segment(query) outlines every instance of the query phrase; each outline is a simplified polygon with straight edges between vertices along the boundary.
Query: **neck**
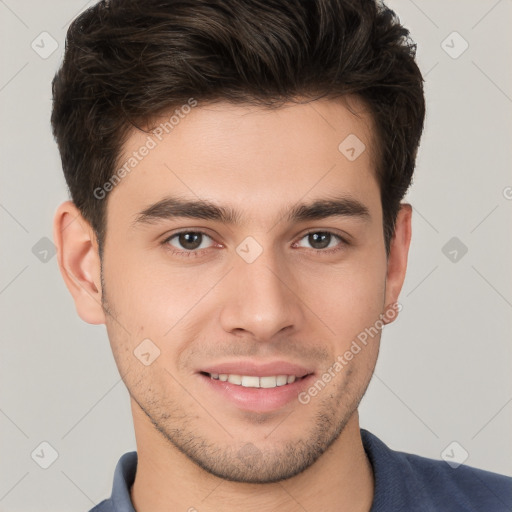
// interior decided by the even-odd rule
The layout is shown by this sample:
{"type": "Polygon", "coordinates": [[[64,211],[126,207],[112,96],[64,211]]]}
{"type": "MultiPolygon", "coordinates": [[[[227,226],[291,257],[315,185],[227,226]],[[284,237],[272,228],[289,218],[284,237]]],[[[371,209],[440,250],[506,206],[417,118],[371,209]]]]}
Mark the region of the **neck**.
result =
{"type": "Polygon", "coordinates": [[[250,484],[227,481],[212,475],[199,467],[162,437],[140,409],[132,402],[137,445],[138,461],[135,480],[130,491],[133,505],[137,512],[161,512],[172,510],[211,512],[221,510],[225,512],[244,510],[248,512],[278,509],[282,512],[294,512],[298,510],[322,510],[328,512],[369,512],[373,500],[374,486],[373,470],[362,445],[357,410],[353,415],[338,438],[314,464],[301,473],[289,479],[270,484],[250,484]]]}

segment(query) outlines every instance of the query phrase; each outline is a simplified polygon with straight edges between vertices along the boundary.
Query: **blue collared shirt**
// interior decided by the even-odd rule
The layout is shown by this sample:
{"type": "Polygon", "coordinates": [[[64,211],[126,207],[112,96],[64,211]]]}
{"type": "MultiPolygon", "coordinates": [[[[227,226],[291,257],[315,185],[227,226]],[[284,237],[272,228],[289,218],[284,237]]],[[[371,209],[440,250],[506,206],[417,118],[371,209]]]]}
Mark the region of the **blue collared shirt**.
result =
{"type": "MultiPolygon", "coordinates": [[[[375,482],[374,497],[371,512],[512,512],[512,478],[498,474],[463,465],[452,467],[444,461],[431,459],[412,454],[392,450],[374,435],[365,429],[361,429],[362,442],[373,469],[375,482]]],[[[89,512],[136,512],[130,498],[130,488],[135,478],[137,463],[137,451],[132,451],[122,455],[115,470],[111,497],[98,504],[89,512]]]]}

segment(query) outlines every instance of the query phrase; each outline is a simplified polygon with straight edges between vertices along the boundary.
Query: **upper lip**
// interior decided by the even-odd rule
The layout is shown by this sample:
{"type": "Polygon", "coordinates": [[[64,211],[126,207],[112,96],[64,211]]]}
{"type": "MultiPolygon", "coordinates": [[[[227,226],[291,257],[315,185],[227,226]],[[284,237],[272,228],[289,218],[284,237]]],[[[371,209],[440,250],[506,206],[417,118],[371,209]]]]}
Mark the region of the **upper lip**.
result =
{"type": "Polygon", "coordinates": [[[220,374],[226,374],[265,377],[266,376],[289,375],[294,375],[299,378],[314,372],[300,365],[282,361],[275,361],[264,363],[257,363],[253,361],[240,361],[236,361],[221,363],[201,368],[201,372],[220,374]]]}

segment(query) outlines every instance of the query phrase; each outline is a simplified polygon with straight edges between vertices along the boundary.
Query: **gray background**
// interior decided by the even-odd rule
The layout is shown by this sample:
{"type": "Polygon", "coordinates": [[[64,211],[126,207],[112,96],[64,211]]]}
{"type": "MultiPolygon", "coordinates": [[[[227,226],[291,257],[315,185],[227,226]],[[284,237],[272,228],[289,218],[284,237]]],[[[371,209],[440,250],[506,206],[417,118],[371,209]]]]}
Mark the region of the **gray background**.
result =
{"type": "MultiPolygon", "coordinates": [[[[512,449],[511,310],[512,306],[511,265],[512,153],[511,0],[429,1],[394,0],[389,2],[418,44],[418,62],[425,76],[428,111],[414,184],[407,198],[414,205],[413,236],[408,272],[401,298],[403,309],[397,322],[385,329],[377,369],[361,408],[361,425],[382,438],[390,447],[434,458],[450,457],[461,461],[468,452],[467,464],[512,476],[512,449]],[[459,55],[466,40],[470,47],[459,55]]],[[[58,153],[50,132],[51,80],[62,57],[64,37],[70,20],[92,2],[54,0],[42,2],[0,0],[1,73],[0,102],[3,121],[0,134],[1,154],[0,223],[2,234],[0,293],[2,335],[0,420],[1,438],[0,511],[85,511],[110,494],[114,467],[122,453],[136,448],[128,397],[113,360],[104,326],[92,326],[81,321],[60,275],[51,243],[53,216],[58,203],[68,199],[58,153]],[[51,448],[39,445],[46,440],[59,456],[46,470],[39,465],[51,462],[51,448]],[[59,44],[51,56],[52,38],[59,44]]]]}

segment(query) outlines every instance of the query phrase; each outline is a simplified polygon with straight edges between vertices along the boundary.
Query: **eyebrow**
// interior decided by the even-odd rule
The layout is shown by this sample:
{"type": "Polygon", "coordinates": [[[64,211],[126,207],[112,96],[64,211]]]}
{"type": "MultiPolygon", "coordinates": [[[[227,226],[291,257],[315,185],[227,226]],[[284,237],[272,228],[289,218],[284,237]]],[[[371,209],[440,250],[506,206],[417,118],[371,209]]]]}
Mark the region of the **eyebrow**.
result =
{"type": "MultiPolygon", "coordinates": [[[[230,207],[220,206],[206,200],[189,200],[177,197],[167,196],[136,214],[135,219],[132,224],[132,228],[145,224],[151,224],[163,220],[179,218],[201,219],[215,221],[230,225],[240,225],[242,218],[241,213],[230,207]]],[[[332,198],[318,199],[309,203],[301,203],[283,208],[278,216],[279,220],[284,217],[288,223],[313,220],[319,220],[331,217],[348,217],[357,218],[364,221],[369,221],[371,217],[369,210],[364,204],[353,198],[346,196],[332,198]]]]}

